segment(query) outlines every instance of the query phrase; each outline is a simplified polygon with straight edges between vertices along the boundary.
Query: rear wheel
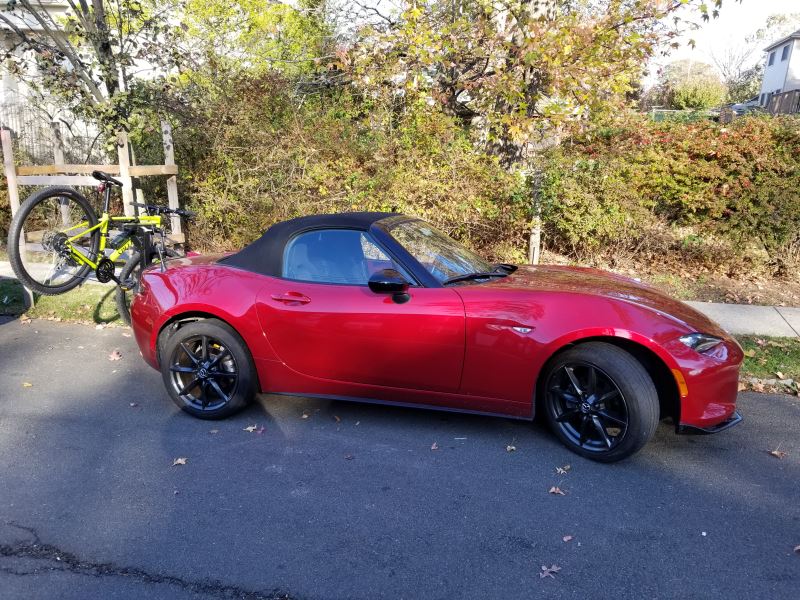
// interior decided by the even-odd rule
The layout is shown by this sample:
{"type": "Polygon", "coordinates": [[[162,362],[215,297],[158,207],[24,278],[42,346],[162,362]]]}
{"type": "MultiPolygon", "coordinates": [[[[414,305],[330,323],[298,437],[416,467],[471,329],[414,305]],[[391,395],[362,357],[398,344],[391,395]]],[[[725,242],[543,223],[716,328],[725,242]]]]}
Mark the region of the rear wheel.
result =
{"type": "MultiPolygon", "coordinates": [[[[120,273],[119,280],[127,285],[125,290],[122,286],[117,286],[115,296],[117,311],[121,318],[127,325],[131,325],[130,304],[134,294],[138,292],[141,269],[140,253],[133,252],[120,273]]],[[[164,256],[167,258],[177,258],[181,256],[178,252],[171,248],[164,248],[164,256]]]]}
{"type": "Polygon", "coordinates": [[[175,331],[165,342],[161,355],[161,369],[163,379],[171,398],[183,410],[201,419],[218,419],[226,417],[244,408],[253,398],[256,391],[257,377],[252,360],[244,342],[234,330],[224,323],[215,319],[208,319],[187,324],[175,331]]]}
{"type": "Polygon", "coordinates": [[[546,418],[557,437],[573,452],[596,461],[613,462],[627,457],[638,451],[652,438],[659,421],[659,403],[656,388],[646,369],[630,354],[613,345],[600,342],[591,342],[576,346],[557,356],[545,373],[543,390],[546,418]]]}
{"type": "Polygon", "coordinates": [[[21,282],[32,291],[44,295],[54,295],[67,292],[82,283],[91,270],[89,266],[76,260],[71,256],[70,247],[93,262],[97,261],[100,235],[98,230],[88,231],[99,222],[94,211],[86,198],[73,188],[58,186],[44,189],[27,199],[14,217],[9,228],[8,248],[9,258],[13,271],[21,282]]]}

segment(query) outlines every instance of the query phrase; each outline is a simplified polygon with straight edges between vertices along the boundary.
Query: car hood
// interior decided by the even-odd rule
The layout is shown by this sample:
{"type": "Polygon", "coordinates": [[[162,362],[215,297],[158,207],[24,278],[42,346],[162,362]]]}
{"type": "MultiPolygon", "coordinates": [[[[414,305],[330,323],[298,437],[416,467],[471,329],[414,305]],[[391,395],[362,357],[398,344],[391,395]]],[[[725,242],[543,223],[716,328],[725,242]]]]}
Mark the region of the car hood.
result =
{"type": "Polygon", "coordinates": [[[530,291],[569,293],[598,296],[621,301],[644,307],[681,323],[691,330],[719,336],[727,336],[726,332],[716,323],[698,311],[650,286],[626,277],[592,268],[538,265],[521,267],[508,277],[483,284],[495,289],[516,289],[530,291]]]}

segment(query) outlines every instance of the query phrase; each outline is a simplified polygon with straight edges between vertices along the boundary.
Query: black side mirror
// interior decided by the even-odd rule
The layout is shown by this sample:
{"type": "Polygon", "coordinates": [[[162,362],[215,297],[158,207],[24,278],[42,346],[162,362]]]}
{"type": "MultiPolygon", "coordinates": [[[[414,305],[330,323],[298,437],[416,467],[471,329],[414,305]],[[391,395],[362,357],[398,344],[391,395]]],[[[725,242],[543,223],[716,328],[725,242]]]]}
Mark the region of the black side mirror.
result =
{"type": "Polygon", "coordinates": [[[409,286],[409,282],[395,269],[388,268],[376,272],[370,277],[368,285],[372,292],[379,293],[405,294],[409,286]]]}

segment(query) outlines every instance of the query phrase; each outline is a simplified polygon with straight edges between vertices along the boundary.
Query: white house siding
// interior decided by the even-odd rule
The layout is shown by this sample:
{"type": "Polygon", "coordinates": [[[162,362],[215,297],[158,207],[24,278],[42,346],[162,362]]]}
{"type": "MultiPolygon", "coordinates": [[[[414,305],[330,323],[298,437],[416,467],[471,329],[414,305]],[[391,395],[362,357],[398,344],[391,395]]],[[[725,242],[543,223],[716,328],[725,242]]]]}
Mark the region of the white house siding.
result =
{"type": "Polygon", "coordinates": [[[783,91],[788,91],[800,89],[800,40],[795,39],[792,44],[788,61],[788,69],[785,83],[783,91]]]}
{"type": "MultiPolygon", "coordinates": [[[[768,51],[765,61],[765,67],[759,99],[761,104],[767,104],[766,97],[770,94],[784,91],[783,87],[785,83],[790,60],[780,61],[783,45],[768,51]],[[769,66],[769,57],[774,52],[775,56],[773,64],[769,66]]],[[[791,60],[791,51],[789,57],[791,60]]]]}

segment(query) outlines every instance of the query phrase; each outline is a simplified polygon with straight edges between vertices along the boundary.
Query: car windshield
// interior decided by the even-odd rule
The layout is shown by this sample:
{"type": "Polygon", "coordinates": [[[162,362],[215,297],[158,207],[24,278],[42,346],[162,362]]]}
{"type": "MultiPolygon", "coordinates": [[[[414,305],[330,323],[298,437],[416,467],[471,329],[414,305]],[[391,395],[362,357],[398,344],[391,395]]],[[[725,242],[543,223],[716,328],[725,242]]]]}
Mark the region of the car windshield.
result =
{"type": "Polygon", "coordinates": [[[419,262],[441,283],[457,277],[475,273],[485,273],[495,271],[495,266],[422,220],[409,220],[400,222],[389,227],[390,234],[419,262]]]}

